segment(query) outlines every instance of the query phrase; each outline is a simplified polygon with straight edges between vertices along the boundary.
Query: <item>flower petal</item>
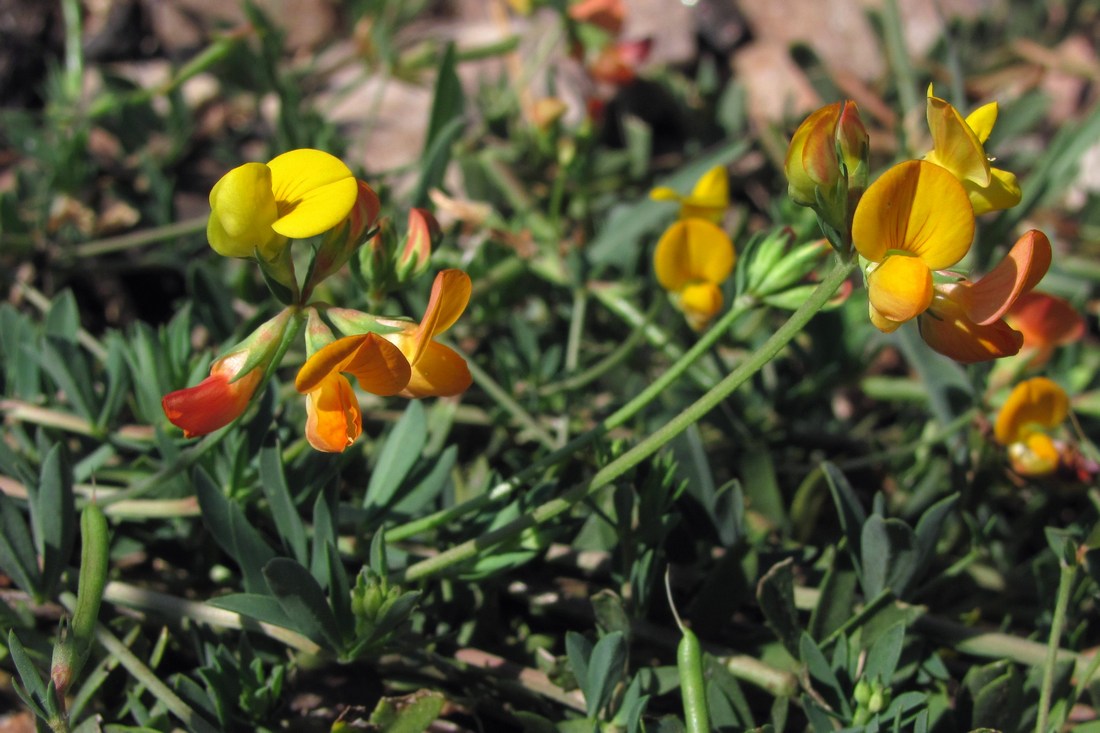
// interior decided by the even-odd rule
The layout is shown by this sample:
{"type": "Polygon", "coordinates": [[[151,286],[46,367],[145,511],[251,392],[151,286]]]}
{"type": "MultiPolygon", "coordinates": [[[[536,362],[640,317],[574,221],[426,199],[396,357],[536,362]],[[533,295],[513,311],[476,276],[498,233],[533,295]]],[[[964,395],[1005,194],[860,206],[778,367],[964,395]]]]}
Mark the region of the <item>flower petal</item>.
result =
{"type": "Polygon", "coordinates": [[[931,271],[946,268],[958,262],[968,251],[974,235],[974,214],[967,194],[956,178],[943,168],[924,161],[907,161],[889,169],[869,187],[860,200],[854,215],[852,231],[854,245],[861,255],[874,262],[881,262],[891,249],[917,254],[931,271]]]}
{"type": "Polygon", "coordinates": [[[1016,385],[999,412],[994,427],[994,434],[997,441],[1006,445],[1023,440],[1037,427],[1052,428],[1062,423],[1068,415],[1069,405],[1067,394],[1058,384],[1045,377],[1037,377],[1020,382],[1016,385]]]}
{"type": "Polygon", "coordinates": [[[1079,312],[1065,299],[1045,293],[1033,291],[1021,295],[1005,316],[1006,320],[1015,328],[1024,334],[1024,347],[1040,349],[1053,347],[1080,339],[1085,334],[1085,323],[1079,312]]]}
{"type": "Polygon", "coordinates": [[[969,181],[963,181],[964,188],[966,189],[977,216],[993,211],[1008,209],[1018,204],[1022,197],[1022,192],[1014,174],[1001,169],[991,168],[991,174],[990,183],[984,187],[980,187],[969,181]]]}
{"type": "Polygon", "coordinates": [[[374,332],[365,335],[362,343],[342,369],[356,377],[360,387],[366,391],[381,396],[389,396],[397,394],[405,388],[411,376],[411,367],[409,361],[397,346],[374,332]]]}
{"type": "Polygon", "coordinates": [[[931,303],[933,295],[933,283],[932,274],[927,265],[919,258],[900,255],[889,256],[868,275],[868,292],[871,305],[886,319],[900,323],[910,320],[926,310],[931,303]]]}
{"type": "Polygon", "coordinates": [[[693,188],[691,194],[683,199],[680,214],[680,218],[697,217],[704,218],[718,223],[729,205],[729,196],[728,175],[724,166],[715,166],[698,179],[693,188]]]}
{"type": "Polygon", "coordinates": [[[460,316],[467,306],[473,288],[468,274],[455,268],[439,272],[434,280],[428,304],[421,322],[406,339],[399,339],[398,344],[410,364],[415,365],[421,357],[423,351],[435,336],[447,330],[460,316]]]}
{"type": "Polygon", "coordinates": [[[654,267],[657,278],[664,289],[675,292],[680,290],[689,283],[700,281],[720,284],[727,278],[732,270],[736,257],[730,237],[719,227],[706,219],[690,218],[675,222],[667,229],[658,242],[654,256],[654,267]]]}
{"type": "Polygon", "coordinates": [[[328,452],[342,452],[358,438],[361,432],[361,415],[357,399],[351,385],[346,378],[337,374],[330,374],[321,381],[318,386],[307,394],[307,418],[305,432],[308,442],[317,450],[328,452]]]}
{"type": "Polygon", "coordinates": [[[210,375],[197,385],[169,393],[162,398],[162,408],[170,422],[183,430],[186,437],[205,435],[227,425],[241,415],[247,407],[264,373],[263,369],[255,368],[238,378],[238,372],[249,354],[243,351],[223,358],[212,364],[210,375]]]}
{"type": "Polygon", "coordinates": [[[965,123],[974,133],[979,142],[983,144],[988,140],[998,116],[998,103],[995,101],[986,104],[971,112],[965,119],[965,123]]]}
{"type": "Polygon", "coordinates": [[[690,326],[697,331],[701,330],[706,327],[722,307],[724,299],[721,289],[716,284],[707,282],[689,284],[681,290],[678,305],[685,315],[690,326]]]}
{"type": "Polygon", "coordinates": [[[1029,435],[1023,440],[1011,444],[1008,448],[1008,455],[1013,468],[1018,473],[1025,476],[1038,477],[1048,475],[1054,472],[1059,466],[1061,457],[1058,448],[1050,437],[1042,433],[1037,432],[1029,435]]]}
{"type": "Polygon", "coordinates": [[[869,318],[872,324],[881,331],[885,333],[891,333],[898,329],[903,322],[890,320],[880,313],[873,305],[869,303],[869,318]]]}
{"type": "Polygon", "coordinates": [[[442,344],[432,341],[427,344],[415,366],[408,384],[403,393],[409,397],[418,398],[433,396],[453,396],[464,392],[472,383],[472,377],[464,358],[452,349],[442,344]]]}
{"type": "Polygon", "coordinates": [[[988,325],[977,325],[967,318],[961,306],[949,298],[936,298],[932,305],[918,320],[921,335],[927,344],[936,351],[961,363],[976,363],[1014,355],[1020,351],[1023,336],[1001,320],[988,325]]]}
{"type": "Polygon", "coordinates": [[[247,257],[254,255],[255,249],[266,249],[276,235],[271,226],[278,216],[278,209],[272,190],[270,168],[260,163],[248,163],[228,171],[215,185],[210,194],[211,215],[208,225],[208,239],[215,251],[226,256],[247,257]]]}
{"type": "Polygon", "coordinates": [[[975,282],[963,284],[959,289],[957,299],[964,305],[969,319],[980,325],[985,325],[1001,319],[1022,294],[1034,288],[1046,273],[1051,263],[1052,253],[1048,238],[1039,230],[1030,230],[1018,239],[1006,256],[994,269],[975,282]]]}
{"type": "Polygon", "coordinates": [[[933,142],[933,150],[924,157],[928,161],[944,167],[960,180],[969,180],[983,187],[990,183],[990,166],[980,139],[955,108],[944,100],[930,95],[927,99],[927,119],[933,142]]]}
{"type": "Polygon", "coordinates": [[[358,183],[346,165],[334,156],[319,150],[299,149],[282,154],[269,162],[273,192],[278,205],[279,218],[272,223],[272,228],[278,233],[291,238],[304,238],[314,236],[332,228],[347,216],[355,203],[359,192],[358,183]]]}
{"type": "Polygon", "coordinates": [[[300,369],[295,380],[295,388],[300,393],[307,393],[317,389],[319,384],[326,378],[345,370],[347,363],[370,334],[359,334],[338,339],[326,345],[310,356],[300,369]]]}

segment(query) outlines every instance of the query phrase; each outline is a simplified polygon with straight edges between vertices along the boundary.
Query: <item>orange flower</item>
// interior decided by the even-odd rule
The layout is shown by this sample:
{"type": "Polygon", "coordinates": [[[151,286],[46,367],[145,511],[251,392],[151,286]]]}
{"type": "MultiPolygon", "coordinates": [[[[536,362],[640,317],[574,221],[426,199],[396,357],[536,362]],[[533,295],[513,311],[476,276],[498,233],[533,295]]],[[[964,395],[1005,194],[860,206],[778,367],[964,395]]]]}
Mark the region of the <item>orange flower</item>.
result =
{"type": "Polygon", "coordinates": [[[351,384],[341,373],[351,374],[365,391],[382,396],[402,395],[413,398],[457,395],[470,386],[472,378],[464,359],[452,349],[434,341],[434,337],[448,329],[464,311],[470,297],[471,281],[464,271],[449,269],[436,276],[424,318],[420,324],[394,319],[375,319],[372,324],[380,331],[353,335],[338,339],[317,350],[300,369],[295,381],[297,391],[307,395],[306,438],[315,449],[338,453],[352,444],[361,433],[361,414],[351,384]]]}
{"type": "Polygon", "coordinates": [[[587,23],[597,26],[612,35],[617,35],[621,32],[624,22],[626,9],[624,0],[581,0],[569,7],[568,14],[574,21],[587,23]]]}
{"type": "Polygon", "coordinates": [[[1032,290],[1045,274],[1051,262],[1052,253],[1049,241],[1042,232],[1031,230],[1020,238],[1001,262],[985,276],[976,281],[965,281],[936,287],[934,297],[927,311],[919,320],[921,335],[933,349],[960,362],[971,363],[1009,356],[1018,353],[1023,343],[1023,335],[1009,326],[1003,318],[1020,297],[1032,290]]]}
{"type": "Polygon", "coordinates": [[[249,358],[248,350],[240,350],[217,360],[211,365],[210,375],[198,385],[169,393],[162,398],[162,407],[170,422],[183,430],[187,438],[208,434],[227,425],[241,415],[247,407],[264,374],[264,369],[253,367],[244,375],[239,374],[249,358]]]}

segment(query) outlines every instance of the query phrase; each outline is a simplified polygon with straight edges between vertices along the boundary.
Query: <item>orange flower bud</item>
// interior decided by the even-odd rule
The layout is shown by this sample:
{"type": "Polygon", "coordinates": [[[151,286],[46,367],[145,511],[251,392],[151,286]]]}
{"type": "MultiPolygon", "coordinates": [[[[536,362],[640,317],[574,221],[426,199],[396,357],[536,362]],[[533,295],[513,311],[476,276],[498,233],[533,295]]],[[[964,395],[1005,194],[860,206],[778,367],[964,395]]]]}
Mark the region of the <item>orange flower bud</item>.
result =
{"type": "Polygon", "coordinates": [[[811,207],[817,203],[816,189],[832,189],[839,179],[840,171],[836,150],[837,126],[844,108],[841,102],[837,102],[818,109],[804,120],[792,137],[784,163],[785,173],[788,179],[790,196],[797,203],[811,207]]]}
{"type": "Polygon", "coordinates": [[[170,422],[183,430],[186,438],[207,434],[227,425],[241,415],[247,407],[264,374],[264,369],[254,368],[242,376],[238,374],[250,356],[247,350],[242,350],[217,360],[211,367],[210,375],[198,385],[169,393],[162,398],[162,407],[170,422]]]}

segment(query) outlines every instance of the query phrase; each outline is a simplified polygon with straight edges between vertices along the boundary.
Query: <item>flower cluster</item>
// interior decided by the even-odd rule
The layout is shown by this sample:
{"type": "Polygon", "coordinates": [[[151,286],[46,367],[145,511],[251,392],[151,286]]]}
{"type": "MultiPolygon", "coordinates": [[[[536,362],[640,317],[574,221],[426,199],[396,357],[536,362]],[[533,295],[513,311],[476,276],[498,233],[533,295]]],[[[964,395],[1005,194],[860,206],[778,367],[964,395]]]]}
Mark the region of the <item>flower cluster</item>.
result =
{"type": "Polygon", "coordinates": [[[885,333],[915,319],[924,340],[935,350],[965,364],[1017,354],[1025,336],[1008,323],[1017,304],[1026,301],[1051,264],[1052,252],[1048,237],[1035,229],[1018,238],[1003,260],[983,277],[971,281],[952,270],[969,252],[975,235],[975,216],[1017,205],[1022,195],[1014,174],[992,166],[984,148],[998,115],[996,102],[981,107],[965,118],[950,104],[934,95],[930,86],[925,110],[933,147],[921,159],[897,163],[866,188],[867,135],[853,102],[832,104],[810,115],[797,130],[789,147],[785,166],[793,201],[814,209],[829,240],[845,255],[853,248],[864,264],[871,322],[885,333]]]}
{"type": "Polygon", "coordinates": [[[319,150],[304,149],[286,152],[265,164],[248,163],[230,171],[215,184],[210,195],[211,212],[207,232],[211,247],[223,256],[254,259],[260,266],[274,294],[285,303],[284,309],[215,361],[208,377],[198,385],[169,393],[161,400],[166,417],[189,437],[211,433],[238,419],[305,323],[307,359],[295,379],[296,389],[306,397],[306,438],[316,450],[339,452],[351,445],[362,431],[358,399],[344,374],[350,374],[364,390],[380,396],[401,395],[413,398],[458,395],[472,383],[466,361],[454,351],[434,338],[454,324],[467,305],[472,290],[468,274],[454,269],[437,274],[423,319],[419,322],[383,317],[309,300],[317,285],[357,256],[372,296],[377,299],[426,270],[438,226],[429,212],[413,208],[404,240],[400,240],[387,219],[379,220],[381,205],[376,193],[336,158],[319,150]],[[297,278],[291,242],[313,238],[304,283],[297,278]]]}
{"type": "Polygon", "coordinates": [[[678,202],[680,206],[679,218],[660,236],[654,255],[654,268],[657,279],[694,330],[703,330],[723,307],[722,283],[729,277],[735,263],[736,255],[732,240],[718,224],[729,205],[728,178],[725,169],[719,166],[711,169],[698,180],[689,195],[682,196],[670,188],[657,187],[649,194],[653,200],[678,202]]]}

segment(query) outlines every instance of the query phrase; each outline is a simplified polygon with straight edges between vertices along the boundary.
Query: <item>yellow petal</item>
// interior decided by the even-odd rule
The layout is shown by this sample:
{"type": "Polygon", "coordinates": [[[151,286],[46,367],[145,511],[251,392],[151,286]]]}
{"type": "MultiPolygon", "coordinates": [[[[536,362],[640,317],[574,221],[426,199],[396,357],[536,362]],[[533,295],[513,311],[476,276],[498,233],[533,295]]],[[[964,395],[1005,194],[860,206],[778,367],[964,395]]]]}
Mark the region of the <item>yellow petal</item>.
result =
{"type": "Polygon", "coordinates": [[[364,336],[361,345],[348,360],[342,370],[355,376],[361,388],[368,392],[382,396],[389,396],[397,394],[405,388],[411,377],[411,367],[409,361],[396,346],[377,334],[371,333],[364,336]]]}
{"type": "Polygon", "coordinates": [[[989,184],[982,188],[969,181],[963,181],[964,187],[967,191],[976,216],[993,211],[1008,209],[1016,205],[1021,201],[1022,193],[1014,173],[991,167],[991,176],[989,184]]]}
{"type": "Polygon", "coordinates": [[[1057,447],[1050,437],[1042,433],[1031,433],[1025,440],[1011,444],[1008,449],[1009,458],[1014,470],[1021,475],[1036,477],[1052,474],[1058,467],[1060,462],[1060,455],[1057,447]]]}
{"type": "Polygon", "coordinates": [[[672,188],[662,186],[653,188],[649,194],[650,200],[661,201],[680,201],[682,197],[672,188]]]}
{"type": "Polygon", "coordinates": [[[1037,377],[1020,382],[1016,385],[998,414],[994,428],[994,434],[997,441],[1006,445],[1023,440],[1037,428],[1052,428],[1061,424],[1067,418],[1069,405],[1067,393],[1056,383],[1046,377],[1037,377]]]}
{"type": "Polygon", "coordinates": [[[337,374],[332,374],[321,381],[318,387],[307,394],[307,418],[305,431],[308,442],[317,450],[328,452],[342,452],[356,440],[361,432],[361,415],[357,400],[348,380],[337,374]]]}
{"type": "Polygon", "coordinates": [[[697,217],[705,218],[717,222],[722,216],[729,205],[728,175],[724,166],[715,166],[708,171],[696,182],[690,195],[682,200],[680,218],[697,217]]]}
{"type": "Polygon", "coordinates": [[[934,97],[927,97],[927,119],[933,142],[933,150],[925,156],[925,159],[947,169],[960,180],[969,180],[983,187],[990,183],[990,166],[981,141],[955,108],[944,100],[934,97]]]}
{"type": "Polygon", "coordinates": [[[998,116],[998,105],[995,101],[986,104],[973,111],[966,117],[965,121],[967,125],[974,133],[980,143],[984,144],[989,138],[998,116]]]}
{"type": "Polygon", "coordinates": [[[436,342],[429,342],[420,357],[412,371],[412,375],[403,394],[416,398],[435,396],[451,396],[459,394],[466,390],[473,381],[465,359],[451,348],[436,342]]]}
{"type": "Polygon", "coordinates": [[[813,205],[816,201],[816,188],[830,189],[835,184],[840,174],[836,153],[835,129],[843,108],[843,103],[837,102],[816,110],[803,121],[792,136],[784,162],[784,170],[789,183],[789,193],[794,201],[802,205],[813,205]]]}
{"type": "Polygon", "coordinates": [[[208,226],[208,236],[211,246],[221,254],[239,257],[251,256],[257,248],[264,250],[276,236],[271,226],[278,216],[278,210],[271,186],[271,172],[266,165],[258,163],[247,163],[230,171],[215,184],[210,194],[211,216],[208,226]]]}
{"type": "Polygon", "coordinates": [[[868,275],[868,291],[870,304],[886,319],[900,323],[910,320],[926,310],[932,301],[933,291],[933,283],[931,271],[919,258],[900,255],[889,256],[868,275]]]}
{"type": "Polygon", "coordinates": [[[736,257],[731,240],[721,228],[707,220],[698,218],[690,218],[675,222],[667,229],[658,242],[654,256],[654,266],[657,279],[666,290],[676,292],[691,282],[700,281],[720,284],[727,278],[732,270],[736,257]]]}
{"type": "Polygon", "coordinates": [[[277,202],[279,218],[271,224],[275,231],[290,238],[307,238],[331,229],[348,215],[356,201],[359,191],[358,184],[345,164],[330,154],[314,149],[300,149],[281,154],[268,163],[271,173],[272,191],[277,202]]]}
{"type": "Polygon", "coordinates": [[[300,369],[295,380],[295,388],[300,393],[307,393],[316,389],[322,380],[345,369],[348,362],[366,339],[368,334],[350,336],[335,340],[320,349],[310,356],[300,369]]]}
{"type": "Polygon", "coordinates": [[[706,327],[722,307],[724,301],[721,289],[715,284],[708,282],[689,284],[681,290],[678,304],[693,329],[699,331],[706,327]]]}
{"type": "Polygon", "coordinates": [[[899,321],[894,321],[887,318],[875,309],[874,305],[869,303],[869,317],[872,324],[881,331],[885,333],[891,333],[898,329],[903,323],[899,321]]]}
{"type": "Polygon", "coordinates": [[[852,229],[854,246],[861,255],[874,262],[881,262],[892,249],[916,254],[930,270],[937,270],[954,265],[967,253],[974,235],[974,214],[966,193],[956,178],[942,167],[923,161],[907,161],[889,169],[869,187],[860,200],[854,215],[852,229]]]}

